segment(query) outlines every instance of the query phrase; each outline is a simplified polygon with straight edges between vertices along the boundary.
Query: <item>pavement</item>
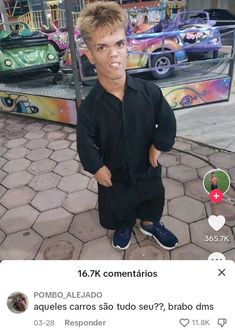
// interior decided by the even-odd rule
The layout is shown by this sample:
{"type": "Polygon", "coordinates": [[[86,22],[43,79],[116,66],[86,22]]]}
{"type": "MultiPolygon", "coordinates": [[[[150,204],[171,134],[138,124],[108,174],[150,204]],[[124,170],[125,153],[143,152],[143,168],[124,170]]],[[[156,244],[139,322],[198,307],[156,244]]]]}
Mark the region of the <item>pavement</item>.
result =
{"type": "Polygon", "coordinates": [[[235,152],[235,92],[231,94],[229,102],[224,102],[216,104],[211,104],[175,111],[176,116],[178,125],[178,136],[184,137],[191,140],[198,141],[202,143],[207,144],[216,148],[225,149],[230,151],[235,152]]]}
{"type": "Polygon", "coordinates": [[[101,259],[106,260],[117,259],[133,260],[150,259],[207,259],[210,254],[215,251],[223,253],[227,259],[235,260],[235,159],[234,146],[235,134],[234,130],[235,114],[233,102],[235,98],[233,94],[229,102],[176,111],[178,122],[178,137],[172,151],[161,155],[160,162],[163,166],[163,180],[166,191],[166,200],[162,222],[179,237],[179,245],[172,251],[163,250],[151,239],[145,237],[138,229],[138,222],[135,230],[140,244],[140,248],[132,236],[131,245],[126,251],[114,249],[111,245],[112,231],[108,231],[99,225],[97,206],[97,186],[94,177],[83,169],[76,151],[76,136],[74,127],[12,114],[0,113],[0,260],[7,259],[71,259],[90,260],[101,259]],[[203,189],[202,180],[207,171],[218,167],[228,171],[232,181],[231,187],[221,204],[211,203],[209,196],[203,189]],[[213,215],[225,215],[226,224],[216,233],[208,224],[208,216],[213,215]],[[228,238],[219,242],[211,241],[215,235],[228,238]],[[205,240],[209,235],[209,241],[205,240]]]}

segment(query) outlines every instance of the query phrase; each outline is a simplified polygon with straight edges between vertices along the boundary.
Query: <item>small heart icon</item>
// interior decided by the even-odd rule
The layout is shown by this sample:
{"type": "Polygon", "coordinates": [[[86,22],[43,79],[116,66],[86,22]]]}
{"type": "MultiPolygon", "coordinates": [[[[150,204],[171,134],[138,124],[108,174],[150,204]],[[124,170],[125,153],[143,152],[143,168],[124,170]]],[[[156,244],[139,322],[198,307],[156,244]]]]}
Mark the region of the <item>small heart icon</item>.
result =
{"type": "Polygon", "coordinates": [[[225,217],[221,215],[218,216],[212,215],[208,218],[208,222],[211,227],[216,231],[220,230],[223,226],[225,223],[225,217]]]}
{"type": "Polygon", "coordinates": [[[179,322],[183,327],[186,327],[189,323],[190,322],[189,319],[180,319],[179,322]]]}

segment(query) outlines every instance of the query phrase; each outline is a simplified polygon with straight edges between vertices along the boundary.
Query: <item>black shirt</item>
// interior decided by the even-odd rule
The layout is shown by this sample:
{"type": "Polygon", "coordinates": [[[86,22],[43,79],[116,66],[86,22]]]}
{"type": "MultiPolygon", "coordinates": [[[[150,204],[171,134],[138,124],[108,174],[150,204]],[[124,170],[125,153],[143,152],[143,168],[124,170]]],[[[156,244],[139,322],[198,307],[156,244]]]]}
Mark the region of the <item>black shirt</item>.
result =
{"type": "Polygon", "coordinates": [[[174,143],[176,132],[176,123],[174,113],[163,96],[159,87],[147,81],[141,80],[135,77],[127,76],[127,81],[125,89],[123,101],[106,91],[98,81],[95,86],[81,105],[78,112],[78,151],[82,165],[86,171],[95,174],[104,164],[108,167],[112,174],[112,180],[119,181],[124,181],[130,179],[133,183],[138,177],[146,175],[151,177],[152,172],[159,172],[159,168],[153,169],[149,161],[149,149],[152,144],[160,151],[169,151],[174,143]]]}

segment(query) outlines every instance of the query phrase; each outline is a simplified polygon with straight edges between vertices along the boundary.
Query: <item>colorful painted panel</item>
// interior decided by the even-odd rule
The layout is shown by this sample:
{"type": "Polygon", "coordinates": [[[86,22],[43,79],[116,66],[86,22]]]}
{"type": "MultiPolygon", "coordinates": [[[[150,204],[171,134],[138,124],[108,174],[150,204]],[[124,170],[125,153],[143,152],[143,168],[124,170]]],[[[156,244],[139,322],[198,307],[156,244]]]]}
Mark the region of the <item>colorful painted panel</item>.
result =
{"type": "MultiPolygon", "coordinates": [[[[0,91],[0,111],[3,111],[48,120],[75,125],[77,120],[76,104],[75,100],[64,99],[32,95],[20,94],[0,91]]],[[[229,99],[230,79],[228,76],[227,78],[180,85],[169,87],[163,87],[162,90],[163,94],[173,109],[177,109],[225,100],[229,99]]]]}
{"type": "Polygon", "coordinates": [[[230,81],[230,77],[225,77],[227,78],[199,82],[168,87],[161,88],[164,95],[170,105],[173,109],[177,109],[191,106],[200,105],[213,102],[227,100],[229,97],[230,81]]]}
{"type": "Polygon", "coordinates": [[[65,123],[76,124],[76,105],[75,100],[71,100],[56,98],[33,95],[21,94],[0,91],[0,111],[4,111],[28,116],[38,118],[65,123]]]}

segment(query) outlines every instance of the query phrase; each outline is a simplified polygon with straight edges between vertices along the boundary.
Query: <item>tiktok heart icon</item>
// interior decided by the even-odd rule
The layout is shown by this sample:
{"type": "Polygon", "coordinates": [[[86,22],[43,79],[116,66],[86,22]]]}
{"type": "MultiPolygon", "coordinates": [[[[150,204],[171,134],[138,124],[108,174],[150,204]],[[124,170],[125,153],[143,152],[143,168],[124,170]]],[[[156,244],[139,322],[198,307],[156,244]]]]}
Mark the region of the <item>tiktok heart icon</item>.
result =
{"type": "Polygon", "coordinates": [[[212,215],[208,218],[208,222],[211,227],[216,231],[220,230],[223,226],[225,223],[225,217],[221,215],[218,216],[212,215]]]}
{"type": "Polygon", "coordinates": [[[183,318],[179,320],[179,323],[184,327],[186,327],[189,323],[190,322],[189,319],[183,319],[183,318]]]}

